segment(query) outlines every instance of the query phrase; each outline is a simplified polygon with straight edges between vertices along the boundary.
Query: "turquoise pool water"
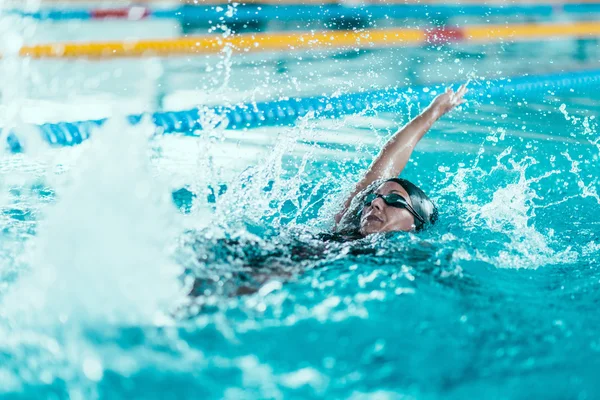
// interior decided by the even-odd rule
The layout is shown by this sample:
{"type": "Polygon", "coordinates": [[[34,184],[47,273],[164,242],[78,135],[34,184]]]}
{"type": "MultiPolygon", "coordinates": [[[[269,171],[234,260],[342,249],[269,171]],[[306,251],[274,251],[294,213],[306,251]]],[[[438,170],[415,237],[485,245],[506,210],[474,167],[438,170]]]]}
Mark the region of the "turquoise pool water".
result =
{"type": "Polygon", "coordinates": [[[150,126],[130,127],[116,116],[146,108],[186,108],[191,104],[349,91],[363,87],[471,80],[475,87],[491,77],[597,67],[596,41],[560,41],[544,45],[533,43],[383,50],[337,54],[197,58],[191,59],[27,64],[3,90],[3,111],[21,107],[23,121],[75,120],[110,115],[116,118],[82,146],[56,150],[34,143],[24,155],[3,154],[0,163],[0,294],[2,303],[0,325],[0,389],[6,398],[252,398],[448,399],[479,398],[597,398],[600,392],[596,377],[600,362],[598,303],[600,239],[598,169],[597,88],[506,98],[475,100],[440,121],[419,146],[405,176],[419,183],[439,205],[442,218],[432,230],[417,235],[400,233],[347,243],[325,242],[318,235],[328,231],[337,205],[391,133],[424,105],[408,104],[393,113],[370,112],[335,120],[304,119],[294,127],[263,128],[244,132],[210,131],[199,137],[153,137],[150,126]],[[230,296],[240,285],[252,286],[255,273],[280,277],[248,296],[230,296]],[[187,296],[193,276],[205,279],[204,295],[192,300],[187,296]]]}

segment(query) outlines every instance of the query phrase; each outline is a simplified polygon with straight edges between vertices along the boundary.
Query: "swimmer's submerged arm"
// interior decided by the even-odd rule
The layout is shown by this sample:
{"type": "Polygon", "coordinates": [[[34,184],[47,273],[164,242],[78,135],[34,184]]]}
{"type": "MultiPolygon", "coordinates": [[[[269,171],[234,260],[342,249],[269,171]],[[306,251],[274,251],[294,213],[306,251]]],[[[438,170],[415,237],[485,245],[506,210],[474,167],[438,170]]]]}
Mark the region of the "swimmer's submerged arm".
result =
{"type": "Polygon", "coordinates": [[[465,83],[455,93],[450,87],[442,94],[436,97],[432,102],[423,112],[394,134],[392,138],[386,143],[365,174],[344,203],[342,211],[335,216],[335,223],[339,222],[348,208],[354,196],[379,179],[385,179],[398,177],[405,167],[416,145],[438,119],[458,105],[465,103],[463,97],[467,90],[465,83]]]}

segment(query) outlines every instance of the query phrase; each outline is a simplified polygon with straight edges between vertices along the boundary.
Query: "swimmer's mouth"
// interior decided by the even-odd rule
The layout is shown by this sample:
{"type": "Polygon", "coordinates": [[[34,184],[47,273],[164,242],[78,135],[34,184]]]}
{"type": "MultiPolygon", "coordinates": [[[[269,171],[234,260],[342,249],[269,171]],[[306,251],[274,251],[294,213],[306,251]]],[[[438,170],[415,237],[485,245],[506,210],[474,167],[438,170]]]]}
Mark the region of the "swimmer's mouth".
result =
{"type": "Polygon", "coordinates": [[[365,219],[368,221],[376,221],[382,223],[383,221],[382,219],[373,214],[369,214],[371,215],[367,215],[365,219]]]}

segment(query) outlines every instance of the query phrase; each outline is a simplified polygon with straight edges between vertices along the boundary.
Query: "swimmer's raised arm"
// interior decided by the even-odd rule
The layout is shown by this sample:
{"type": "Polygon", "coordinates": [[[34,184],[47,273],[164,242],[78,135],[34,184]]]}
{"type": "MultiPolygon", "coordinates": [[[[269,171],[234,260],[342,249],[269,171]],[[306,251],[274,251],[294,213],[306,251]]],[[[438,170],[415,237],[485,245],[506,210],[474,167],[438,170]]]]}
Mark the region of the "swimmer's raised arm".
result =
{"type": "Polygon", "coordinates": [[[438,119],[458,105],[464,103],[464,96],[467,90],[465,83],[455,93],[450,87],[442,94],[438,95],[424,111],[397,132],[393,136],[384,146],[363,177],[358,183],[353,191],[344,203],[342,211],[335,216],[335,223],[339,222],[348,208],[354,196],[366,188],[372,183],[378,180],[398,177],[405,167],[416,145],[438,119]]]}

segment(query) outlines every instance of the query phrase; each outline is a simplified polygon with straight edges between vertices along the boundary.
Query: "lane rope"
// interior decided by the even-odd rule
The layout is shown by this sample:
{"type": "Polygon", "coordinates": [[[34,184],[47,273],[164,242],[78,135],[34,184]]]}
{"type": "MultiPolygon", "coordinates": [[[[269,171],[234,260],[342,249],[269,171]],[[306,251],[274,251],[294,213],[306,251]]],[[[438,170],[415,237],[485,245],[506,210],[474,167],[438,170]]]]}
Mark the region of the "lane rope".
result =
{"type": "Polygon", "coordinates": [[[357,6],[337,3],[333,1],[320,4],[297,4],[261,1],[261,4],[243,4],[231,8],[226,4],[187,5],[167,8],[140,6],[113,8],[43,8],[37,11],[29,11],[14,9],[3,11],[10,14],[28,18],[57,21],[76,20],[119,19],[137,21],[149,18],[156,19],[175,19],[193,23],[267,21],[276,19],[285,20],[308,20],[338,18],[356,18],[371,19],[394,18],[421,18],[463,16],[480,16],[484,17],[503,16],[536,16],[545,17],[561,14],[584,14],[600,12],[600,3],[546,4],[512,4],[508,5],[496,4],[392,4],[364,4],[357,6]]]}
{"type": "MultiPolygon", "coordinates": [[[[160,134],[179,134],[191,136],[198,136],[202,130],[218,128],[225,129],[250,129],[264,126],[291,125],[298,119],[312,113],[315,118],[336,117],[362,112],[368,109],[375,109],[382,112],[395,110],[399,103],[405,104],[410,101],[426,102],[432,99],[431,86],[416,86],[405,88],[396,88],[346,94],[335,97],[320,96],[291,98],[272,101],[247,103],[231,106],[204,107],[181,111],[158,112],[151,114],[132,115],[127,117],[128,124],[136,125],[144,118],[150,118],[156,127],[156,132],[160,134]]],[[[469,97],[487,98],[529,93],[542,94],[567,89],[587,88],[600,85],[600,69],[594,70],[500,79],[486,82],[479,86],[471,88],[469,97]]],[[[43,138],[50,144],[56,146],[72,146],[88,139],[97,128],[102,126],[108,119],[71,122],[48,123],[37,126],[43,138]]],[[[11,131],[7,136],[8,145],[11,151],[18,152],[23,150],[23,145],[15,133],[11,131]]]]}
{"type": "Polygon", "coordinates": [[[447,27],[423,29],[407,28],[367,29],[363,30],[257,33],[251,33],[227,35],[195,36],[168,39],[79,43],[55,43],[21,47],[19,56],[37,59],[46,58],[66,58],[85,57],[94,59],[120,57],[160,56],[192,54],[196,55],[218,53],[227,48],[243,53],[269,51],[289,51],[323,49],[352,49],[361,48],[411,46],[429,43],[480,42],[523,41],[555,38],[592,37],[600,36],[600,21],[581,22],[532,24],[470,25],[462,27],[447,27]]]}

